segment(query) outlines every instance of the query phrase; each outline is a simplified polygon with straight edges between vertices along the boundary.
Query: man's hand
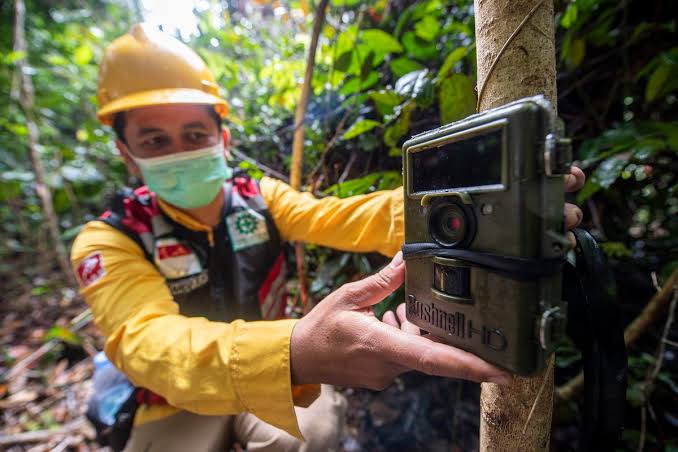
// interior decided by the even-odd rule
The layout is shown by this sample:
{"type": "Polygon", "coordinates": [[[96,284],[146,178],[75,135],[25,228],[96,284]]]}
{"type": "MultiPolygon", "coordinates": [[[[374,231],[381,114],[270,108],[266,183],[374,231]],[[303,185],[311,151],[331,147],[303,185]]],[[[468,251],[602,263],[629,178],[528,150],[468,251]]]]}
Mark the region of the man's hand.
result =
{"type": "Polygon", "coordinates": [[[487,381],[504,384],[509,382],[509,374],[472,354],[450,346],[435,342],[426,337],[410,334],[386,323],[380,322],[372,313],[371,306],[382,300],[400,286],[404,280],[405,266],[400,252],[392,262],[378,273],[360,281],[347,284],[328,296],[294,327],[291,342],[291,356],[292,380],[293,384],[321,383],[382,389],[390,384],[397,375],[410,370],[416,370],[429,374],[478,381],[487,381]]]}
{"type": "MultiPolygon", "coordinates": [[[[576,244],[574,234],[570,231],[579,225],[583,217],[582,211],[575,204],[566,203],[564,208],[565,226],[568,231],[567,234],[569,240],[573,248],[576,244]]],[[[568,192],[576,192],[585,184],[585,175],[580,168],[573,166],[571,168],[571,174],[565,176],[565,190],[568,192]]]]}

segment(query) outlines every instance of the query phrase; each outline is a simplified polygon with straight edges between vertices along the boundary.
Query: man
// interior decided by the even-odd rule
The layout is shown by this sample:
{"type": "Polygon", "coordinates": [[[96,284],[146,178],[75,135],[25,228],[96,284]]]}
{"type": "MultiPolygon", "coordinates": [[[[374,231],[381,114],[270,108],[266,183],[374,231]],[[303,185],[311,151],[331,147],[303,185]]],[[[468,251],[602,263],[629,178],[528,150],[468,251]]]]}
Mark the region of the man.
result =
{"type": "MultiPolygon", "coordinates": [[[[142,177],[147,186],[127,194],[98,220],[87,224],[73,244],[72,259],[84,295],[104,336],[106,355],[138,388],[140,406],[127,450],[226,450],[235,441],[249,450],[329,450],[337,447],[346,403],[331,388],[320,383],[383,389],[398,374],[413,369],[444,376],[505,383],[509,375],[468,353],[418,336],[418,330],[405,321],[403,308],[379,322],[370,309],[403,282],[404,267],[399,249],[403,241],[402,188],[347,199],[327,198],[319,200],[307,193],[298,193],[283,183],[266,177],[258,184],[246,178],[232,178],[225,162],[230,133],[220,125],[228,110],[208,69],[197,55],[179,41],[138,24],[107,48],[99,73],[99,120],[113,126],[118,138],[116,144],[130,171],[142,177]],[[281,253],[281,242],[295,239],[355,252],[379,252],[396,258],[374,277],[348,284],[326,298],[303,320],[283,320],[285,263],[281,253]]],[[[582,213],[575,209],[565,217],[569,225],[576,224],[582,213]]],[[[571,189],[582,185],[583,174],[571,178],[571,189]]]]}

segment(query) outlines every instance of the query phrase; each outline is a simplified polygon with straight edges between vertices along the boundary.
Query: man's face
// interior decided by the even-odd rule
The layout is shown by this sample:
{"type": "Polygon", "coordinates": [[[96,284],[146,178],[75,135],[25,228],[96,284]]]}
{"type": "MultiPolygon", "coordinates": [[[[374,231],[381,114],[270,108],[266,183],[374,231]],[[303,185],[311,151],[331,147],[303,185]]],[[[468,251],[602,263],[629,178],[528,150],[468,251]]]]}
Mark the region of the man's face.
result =
{"type": "MultiPolygon", "coordinates": [[[[125,160],[129,170],[135,174],[141,174],[130,154],[138,158],[148,158],[164,156],[177,153],[205,148],[216,145],[222,136],[222,132],[204,105],[180,104],[182,105],[164,105],[143,107],[127,111],[125,115],[126,125],[124,131],[125,143],[119,140],[115,143],[125,160]]],[[[224,129],[224,151],[227,155],[228,133],[224,129]]]]}

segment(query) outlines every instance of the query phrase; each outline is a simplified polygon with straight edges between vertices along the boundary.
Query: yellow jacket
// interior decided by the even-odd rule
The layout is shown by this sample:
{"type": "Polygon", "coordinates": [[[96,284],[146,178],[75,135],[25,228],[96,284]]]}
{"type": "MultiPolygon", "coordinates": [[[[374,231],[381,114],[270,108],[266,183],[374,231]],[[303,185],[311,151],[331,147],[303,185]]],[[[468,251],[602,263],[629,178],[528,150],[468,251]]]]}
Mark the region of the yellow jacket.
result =
{"type": "MultiPolygon", "coordinates": [[[[291,385],[289,348],[291,333],[297,320],[213,322],[201,317],[182,317],[161,273],[144,256],[143,250],[129,237],[103,222],[94,221],[85,225],[73,244],[71,258],[73,268],[80,272],[81,293],[91,308],[95,322],[105,337],[105,354],[135,385],[148,388],[168,400],[169,406],[141,406],[134,423],[140,424],[164,417],[182,409],[205,415],[221,415],[248,412],[296,436],[301,438],[293,406],[309,404],[317,395],[319,388],[315,385],[304,387],[291,385]],[[82,270],[87,267],[84,281],[82,270]]],[[[380,253],[392,257],[403,244],[403,190],[384,191],[343,199],[332,197],[317,199],[308,193],[297,192],[282,182],[264,177],[260,183],[261,192],[283,240],[308,242],[347,251],[380,253]]],[[[162,210],[175,221],[192,230],[207,231],[211,229],[161,201],[162,210]]]]}

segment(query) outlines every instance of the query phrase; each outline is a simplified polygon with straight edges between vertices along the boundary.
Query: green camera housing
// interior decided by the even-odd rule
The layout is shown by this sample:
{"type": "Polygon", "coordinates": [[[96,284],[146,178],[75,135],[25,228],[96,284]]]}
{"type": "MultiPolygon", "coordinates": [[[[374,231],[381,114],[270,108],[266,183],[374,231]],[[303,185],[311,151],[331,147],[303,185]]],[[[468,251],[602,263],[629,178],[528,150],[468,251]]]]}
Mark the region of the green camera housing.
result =
{"type": "Polygon", "coordinates": [[[490,362],[519,374],[528,375],[540,370],[565,328],[565,310],[561,300],[561,276],[560,267],[569,248],[563,225],[564,193],[564,174],[570,173],[571,143],[562,136],[562,127],[549,102],[542,95],[517,101],[413,137],[403,145],[403,155],[406,282],[407,319],[450,344],[473,353],[490,362]]]}

